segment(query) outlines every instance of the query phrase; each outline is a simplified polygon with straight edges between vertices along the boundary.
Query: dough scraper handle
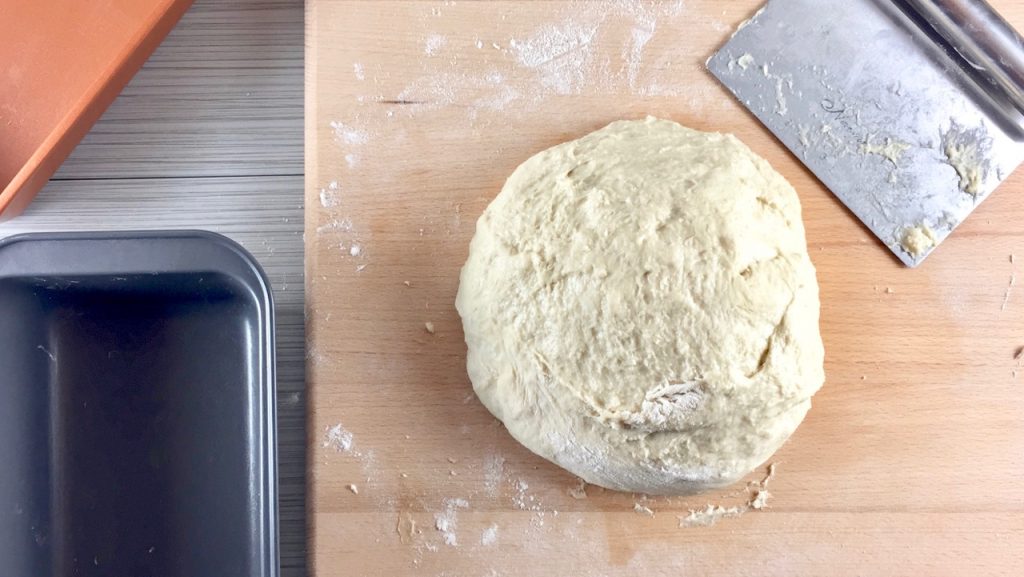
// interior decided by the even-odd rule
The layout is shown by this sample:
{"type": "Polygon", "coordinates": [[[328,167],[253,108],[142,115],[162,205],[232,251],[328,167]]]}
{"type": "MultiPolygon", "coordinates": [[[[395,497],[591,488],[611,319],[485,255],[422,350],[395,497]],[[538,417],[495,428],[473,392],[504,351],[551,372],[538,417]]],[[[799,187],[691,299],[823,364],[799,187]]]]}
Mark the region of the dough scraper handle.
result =
{"type": "Polygon", "coordinates": [[[968,72],[985,81],[982,86],[985,91],[994,96],[1004,115],[1019,126],[1024,126],[1024,40],[985,0],[896,0],[897,4],[943,39],[967,65],[968,72]]]}

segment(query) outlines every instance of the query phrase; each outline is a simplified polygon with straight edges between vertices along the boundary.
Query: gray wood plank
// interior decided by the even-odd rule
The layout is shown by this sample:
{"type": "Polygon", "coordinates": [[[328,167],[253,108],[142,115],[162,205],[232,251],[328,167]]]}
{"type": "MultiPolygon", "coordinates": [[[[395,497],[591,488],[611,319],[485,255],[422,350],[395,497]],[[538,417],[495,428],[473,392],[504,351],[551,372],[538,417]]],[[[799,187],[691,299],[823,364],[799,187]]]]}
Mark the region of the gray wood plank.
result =
{"type": "Polygon", "coordinates": [[[303,157],[303,5],[302,1],[240,0],[198,0],[55,175],[55,179],[208,176],[275,175],[302,174],[303,157]]]}
{"type": "Polygon", "coordinates": [[[303,245],[303,2],[297,1],[241,0],[199,0],[72,154],[24,216],[0,225],[0,236],[32,231],[197,228],[221,232],[241,243],[262,263],[274,287],[277,317],[279,463],[281,563],[284,577],[305,576],[305,347],[303,245]]]}

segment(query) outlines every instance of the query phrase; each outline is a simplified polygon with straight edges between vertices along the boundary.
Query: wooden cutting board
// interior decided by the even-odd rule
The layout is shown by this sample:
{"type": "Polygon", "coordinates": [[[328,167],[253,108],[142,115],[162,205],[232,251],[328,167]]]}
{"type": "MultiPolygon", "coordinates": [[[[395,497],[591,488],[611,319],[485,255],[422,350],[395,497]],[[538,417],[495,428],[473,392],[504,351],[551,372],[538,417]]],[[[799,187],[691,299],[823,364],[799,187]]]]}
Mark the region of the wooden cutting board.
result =
{"type": "MultiPolygon", "coordinates": [[[[793,157],[707,74],[702,63],[759,4],[759,0],[656,3],[542,2],[379,2],[307,1],[307,253],[310,411],[309,434],[311,557],[315,575],[516,575],[1007,575],[1020,568],[1024,537],[1024,361],[1013,358],[1024,342],[1024,269],[1024,172],[1018,171],[918,270],[904,269],[793,157]],[[464,368],[465,346],[453,300],[475,221],[514,168],[533,153],[621,118],[660,115],[699,129],[733,132],[786,176],[800,193],[811,254],[819,273],[828,381],[803,425],[778,454],[767,507],[704,527],[680,527],[680,519],[709,504],[744,509],[752,494],[746,484],[688,498],[654,498],[579,487],[577,479],[518,445],[474,397],[464,368]]],[[[1015,26],[1024,30],[1024,5],[1006,0],[995,3],[1015,26]]]]}

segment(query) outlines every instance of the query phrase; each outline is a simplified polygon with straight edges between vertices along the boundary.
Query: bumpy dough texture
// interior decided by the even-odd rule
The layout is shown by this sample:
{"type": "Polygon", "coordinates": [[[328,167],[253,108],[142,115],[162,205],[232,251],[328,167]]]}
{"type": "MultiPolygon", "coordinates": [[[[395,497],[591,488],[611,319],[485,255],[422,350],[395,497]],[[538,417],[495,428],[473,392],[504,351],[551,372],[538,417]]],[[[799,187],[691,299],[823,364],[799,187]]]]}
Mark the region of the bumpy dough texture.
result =
{"type": "Polygon", "coordinates": [[[478,397],[520,443],[589,482],[612,489],[657,494],[685,494],[734,482],[770,457],[800,424],[823,380],[823,347],[818,328],[819,304],[815,272],[807,252],[798,196],[784,178],[732,135],[697,132],[670,121],[649,118],[641,121],[619,121],[586,136],[539,153],[520,165],[479,220],[456,298],[468,345],[468,372],[478,397]]]}

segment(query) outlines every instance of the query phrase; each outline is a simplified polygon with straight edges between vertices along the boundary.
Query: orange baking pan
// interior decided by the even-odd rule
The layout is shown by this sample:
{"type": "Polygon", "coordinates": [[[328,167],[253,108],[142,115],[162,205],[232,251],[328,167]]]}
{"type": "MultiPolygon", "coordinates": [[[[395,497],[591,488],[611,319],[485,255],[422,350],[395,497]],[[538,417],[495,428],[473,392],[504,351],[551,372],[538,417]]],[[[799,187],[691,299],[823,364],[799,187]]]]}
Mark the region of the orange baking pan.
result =
{"type": "Polygon", "coordinates": [[[0,220],[11,218],[22,211],[185,12],[193,0],[0,0],[0,179],[0,220]]]}

